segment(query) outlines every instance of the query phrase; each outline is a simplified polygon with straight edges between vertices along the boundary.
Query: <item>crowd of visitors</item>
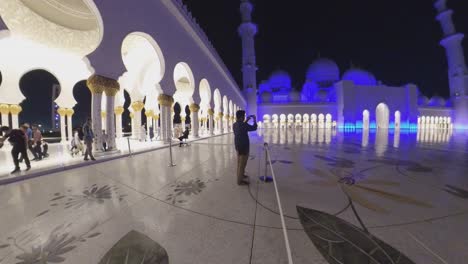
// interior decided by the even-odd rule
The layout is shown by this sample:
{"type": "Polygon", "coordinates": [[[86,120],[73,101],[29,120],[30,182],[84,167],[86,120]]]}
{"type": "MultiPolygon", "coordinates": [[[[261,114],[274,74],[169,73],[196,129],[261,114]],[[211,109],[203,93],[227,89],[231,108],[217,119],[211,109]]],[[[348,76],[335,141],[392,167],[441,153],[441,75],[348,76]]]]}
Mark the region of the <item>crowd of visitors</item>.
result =
{"type": "Polygon", "coordinates": [[[39,161],[49,156],[48,151],[48,145],[43,139],[42,134],[37,125],[33,125],[31,130],[29,123],[24,123],[26,124],[21,125],[19,129],[12,129],[6,126],[2,127],[1,128],[0,148],[4,146],[6,140],[12,145],[11,153],[15,168],[11,173],[17,173],[21,171],[19,164],[25,161],[26,167],[26,171],[31,170],[31,165],[27,151],[28,150],[32,153],[33,157],[33,161],[39,161]]]}

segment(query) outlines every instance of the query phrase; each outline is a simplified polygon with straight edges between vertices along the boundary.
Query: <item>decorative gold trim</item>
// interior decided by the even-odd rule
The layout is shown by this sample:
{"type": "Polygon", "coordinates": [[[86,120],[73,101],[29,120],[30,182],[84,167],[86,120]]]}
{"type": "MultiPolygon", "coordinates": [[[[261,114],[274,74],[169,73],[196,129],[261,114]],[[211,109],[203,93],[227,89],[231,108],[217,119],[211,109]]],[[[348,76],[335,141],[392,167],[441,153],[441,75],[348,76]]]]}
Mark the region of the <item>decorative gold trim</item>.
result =
{"type": "Polygon", "coordinates": [[[113,93],[113,90],[117,90],[117,92],[120,88],[119,84],[116,80],[99,75],[93,75],[89,77],[87,81],[87,85],[92,94],[102,94],[106,89],[106,95],[108,89],[110,93],[113,93]]]}
{"type": "Polygon", "coordinates": [[[158,97],[158,103],[163,106],[172,106],[172,105],[174,101],[173,97],[165,94],[160,94],[158,97]]]}
{"type": "Polygon", "coordinates": [[[102,111],[101,113],[101,117],[104,118],[106,118],[106,111],[102,111]]]}
{"type": "Polygon", "coordinates": [[[224,115],[221,111],[219,114],[218,112],[218,118],[222,119],[224,115]]]}
{"type": "Polygon", "coordinates": [[[143,102],[140,101],[136,101],[132,103],[131,106],[134,111],[137,112],[141,111],[144,107],[145,106],[143,102]]]}
{"type": "Polygon", "coordinates": [[[151,117],[151,119],[154,115],[154,111],[150,110],[149,110],[145,112],[146,117],[149,118],[151,117]]]}
{"type": "Polygon", "coordinates": [[[0,104],[0,112],[1,114],[8,115],[10,112],[10,106],[6,104],[0,104]]]}
{"type": "Polygon", "coordinates": [[[59,108],[57,111],[57,112],[61,117],[65,117],[67,113],[67,109],[65,108],[59,108]]]}
{"type": "Polygon", "coordinates": [[[114,111],[115,115],[122,115],[124,112],[124,107],[120,106],[119,106],[115,108],[114,111]]]}
{"type": "Polygon", "coordinates": [[[106,95],[106,96],[111,97],[113,97],[119,92],[120,88],[121,87],[106,87],[104,91],[106,95]]]}
{"type": "Polygon", "coordinates": [[[72,117],[74,113],[74,110],[70,108],[66,109],[66,115],[70,117],[72,117]]]}
{"type": "Polygon", "coordinates": [[[17,115],[22,111],[22,107],[19,105],[10,105],[9,108],[11,114],[13,115],[17,115]]]}
{"type": "Polygon", "coordinates": [[[198,112],[200,110],[200,106],[197,104],[191,104],[189,107],[190,111],[193,112],[198,112]]]}
{"type": "Polygon", "coordinates": [[[214,114],[214,110],[212,109],[208,109],[208,111],[207,111],[210,116],[213,116],[214,114]]]}
{"type": "Polygon", "coordinates": [[[131,119],[133,119],[135,115],[134,114],[133,112],[130,112],[130,115],[129,115],[131,119]]]}
{"type": "Polygon", "coordinates": [[[159,120],[160,118],[159,114],[154,114],[153,117],[155,120],[159,120]]]}

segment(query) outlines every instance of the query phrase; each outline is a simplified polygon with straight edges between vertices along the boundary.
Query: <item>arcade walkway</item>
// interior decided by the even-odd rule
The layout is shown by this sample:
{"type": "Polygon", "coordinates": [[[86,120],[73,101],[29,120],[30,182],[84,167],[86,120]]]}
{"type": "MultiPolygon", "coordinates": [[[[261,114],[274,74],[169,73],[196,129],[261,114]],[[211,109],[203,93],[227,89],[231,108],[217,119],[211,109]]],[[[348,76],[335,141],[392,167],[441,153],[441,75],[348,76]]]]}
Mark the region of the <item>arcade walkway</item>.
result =
{"type": "MultiPolygon", "coordinates": [[[[273,184],[257,182],[257,177],[264,172],[264,161],[261,138],[254,138],[248,170],[252,182],[249,187],[236,185],[234,173],[236,165],[232,134],[191,143],[190,147],[173,149],[177,167],[168,168],[168,150],[164,149],[32,179],[0,187],[0,264],[63,263],[89,264],[108,263],[224,263],[287,263],[285,244],[273,184]]],[[[440,263],[463,264],[468,257],[468,177],[466,177],[468,153],[463,145],[452,143],[465,141],[465,137],[456,138],[447,143],[418,143],[415,139],[416,135],[401,135],[399,147],[379,144],[382,137],[370,133],[367,146],[362,146],[362,134],[333,135],[329,143],[317,142],[318,135],[291,131],[285,137],[267,132],[262,133],[272,143],[271,154],[285,216],[294,263],[440,263]]],[[[394,134],[390,134],[387,143],[393,141],[394,134]]]]}

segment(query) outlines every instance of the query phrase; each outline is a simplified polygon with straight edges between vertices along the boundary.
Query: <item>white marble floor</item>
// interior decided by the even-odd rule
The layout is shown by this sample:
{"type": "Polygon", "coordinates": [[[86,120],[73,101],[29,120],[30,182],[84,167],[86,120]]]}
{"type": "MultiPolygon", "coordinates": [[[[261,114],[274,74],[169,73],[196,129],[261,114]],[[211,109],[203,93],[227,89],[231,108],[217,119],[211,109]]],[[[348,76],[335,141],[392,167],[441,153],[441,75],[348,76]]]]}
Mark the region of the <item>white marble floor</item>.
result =
{"type": "Polygon", "coordinates": [[[465,264],[468,256],[468,179],[466,175],[468,156],[464,135],[454,136],[447,140],[421,141],[416,134],[344,134],[331,131],[313,132],[302,130],[283,132],[267,130],[252,138],[251,155],[247,170],[251,178],[251,186],[236,186],[235,181],[236,160],[232,134],[194,142],[189,147],[173,149],[177,167],[168,167],[168,148],[66,171],[0,187],[0,263],[81,263],[288,263],[273,185],[256,181],[264,171],[263,140],[269,141],[284,212],[294,263],[444,263],[465,264]]]}
{"type": "MultiPolygon", "coordinates": [[[[79,155],[72,156],[70,150],[70,144],[68,143],[63,144],[59,143],[52,144],[49,144],[49,157],[39,161],[31,161],[32,169],[29,171],[25,171],[26,167],[24,163],[20,164],[20,168],[24,170],[19,173],[11,174],[9,173],[14,169],[13,160],[11,156],[11,146],[7,144],[2,148],[0,150],[0,185],[4,182],[11,182],[12,179],[27,177],[34,174],[47,172],[51,170],[60,170],[65,169],[70,166],[75,166],[84,165],[83,156],[79,155]]],[[[123,138],[117,139],[116,143],[119,150],[118,152],[110,152],[108,153],[102,152],[98,154],[98,159],[105,159],[114,158],[126,155],[130,153],[135,153],[166,147],[168,146],[161,141],[144,141],[144,142],[134,139],[123,138]]],[[[201,135],[201,138],[208,138],[210,135],[201,135]]],[[[28,155],[30,159],[34,158],[28,150],[28,155]]],[[[176,138],[173,143],[176,144],[178,140],[176,138]]]]}

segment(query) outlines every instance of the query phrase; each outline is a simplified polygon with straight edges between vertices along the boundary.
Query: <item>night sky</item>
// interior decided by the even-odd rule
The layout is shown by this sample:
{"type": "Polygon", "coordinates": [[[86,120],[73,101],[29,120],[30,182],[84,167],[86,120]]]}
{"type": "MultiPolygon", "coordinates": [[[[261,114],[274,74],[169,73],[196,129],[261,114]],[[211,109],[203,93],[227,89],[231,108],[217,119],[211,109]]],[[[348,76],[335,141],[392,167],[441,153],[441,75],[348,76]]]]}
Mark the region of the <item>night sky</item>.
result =
{"type": "MultiPolygon", "coordinates": [[[[389,1],[359,0],[347,1],[343,0],[305,1],[253,0],[255,7],[253,18],[260,28],[256,39],[257,63],[259,68],[258,81],[266,80],[273,71],[281,69],[290,73],[295,89],[301,89],[304,82],[307,68],[318,57],[327,57],[336,61],[342,73],[352,65],[371,71],[380,80],[389,85],[403,85],[407,83],[416,83],[424,94],[430,97],[434,95],[449,96],[445,50],[438,44],[443,35],[440,25],[435,19],[436,13],[431,0],[397,0],[389,1]]],[[[238,83],[242,84],[241,67],[241,42],[237,32],[240,21],[239,7],[240,0],[221,1],[217,0],[184,0],[190,10],[205,31],[238,83]]],[[[20,117],[20,122],[43,123],[47,126],[50,121],[51,87],[56,81],[52,75],[36,71],[24,77],[20,85],[27,99],[22,105],[24,110],[20,117]]],[[[90,113],[90,94],[83,81],[74,90],[75,99],[79,102],[75,108],[74,124],[80,125],[90,113]]],[[[468,34],[468,0],[449,0],[448,5],[455,11],[454,18],[456,28],[459,32],[468,34]]],[[[465,53],[468,57],[468,39],[464,43],[465,53]]],[[[125,113],[123,122],[128,123],[128,112],[125,113]]]]}
{"type": "MultiPolygon", "coordinates": [[[[331,58],[337,62],[342,73],[352,65],[371,71],[380,80],[389,85],[403,85],[407,83],[416,83],[426,96],[436,95],[449,96],[445,50],[438,44],[443,35],[440,25],[435,19],[436,13],[431,0],[395,0],[391,1],[357,0],[349,1],[341,0],[307,1],[251,0],[255,7],[253,18],[259,29],[256,41],[258,71],[258,81],[266,80],[273,71],[281,69],[290,73],[295,89],[301,89],[304,82],[307,68],[318,56],[331,58]]],[[[240,22],[239,1],[199,0],[186,0],[185,2],[209,37],[238,82],[241,83],[241,44],[236,30],[240,22]]],[[[468,34],[468,0],[448,0],[448,6],[455,10],[454,21],[458,31],[468,34]]],[[[468,39],[464,43],[465,54],[468,55],[468,39]]]]}

